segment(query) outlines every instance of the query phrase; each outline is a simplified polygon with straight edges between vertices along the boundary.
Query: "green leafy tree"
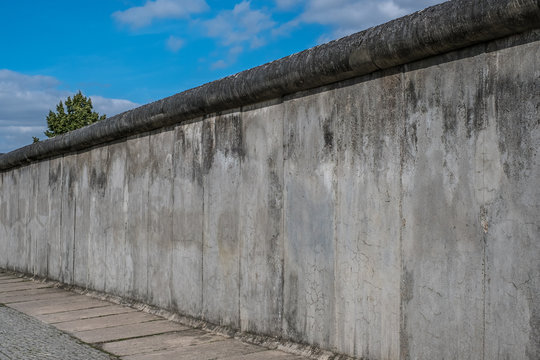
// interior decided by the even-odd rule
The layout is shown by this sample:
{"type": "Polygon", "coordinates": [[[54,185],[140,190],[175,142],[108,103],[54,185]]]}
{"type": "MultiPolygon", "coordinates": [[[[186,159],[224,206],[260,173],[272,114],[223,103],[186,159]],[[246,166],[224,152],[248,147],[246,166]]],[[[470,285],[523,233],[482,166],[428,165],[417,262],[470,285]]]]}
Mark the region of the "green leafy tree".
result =
{"type": "Polygon", "coordinates": [[[91,99],[86,97],[80,91],[72,97],[74,98],[68,97],[64,105],[61,100],[56,108],[56,112],[50,111],[46,119],[47,120],[48,130],[43,133],[50,138],[91,124],[105,119],[107,115],[100,115],[96,112],[93,111],[93,107],[91,99]]]}

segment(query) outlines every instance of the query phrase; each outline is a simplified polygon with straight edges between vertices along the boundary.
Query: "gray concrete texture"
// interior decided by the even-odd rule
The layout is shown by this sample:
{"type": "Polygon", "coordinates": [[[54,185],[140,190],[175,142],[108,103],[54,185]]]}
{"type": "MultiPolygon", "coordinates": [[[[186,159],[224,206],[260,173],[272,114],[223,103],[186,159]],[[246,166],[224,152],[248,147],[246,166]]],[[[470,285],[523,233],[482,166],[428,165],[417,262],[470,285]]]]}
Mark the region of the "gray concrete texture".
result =
{"type": "Polygon", "coordinates": [[[144,302],[179,313],[243,331],[277,337],[365,359],[540,359],[540,31],[534,30],[304,92],[203,117],[194,121],[0,172],[0,267],[34,274],[144,302]]]}

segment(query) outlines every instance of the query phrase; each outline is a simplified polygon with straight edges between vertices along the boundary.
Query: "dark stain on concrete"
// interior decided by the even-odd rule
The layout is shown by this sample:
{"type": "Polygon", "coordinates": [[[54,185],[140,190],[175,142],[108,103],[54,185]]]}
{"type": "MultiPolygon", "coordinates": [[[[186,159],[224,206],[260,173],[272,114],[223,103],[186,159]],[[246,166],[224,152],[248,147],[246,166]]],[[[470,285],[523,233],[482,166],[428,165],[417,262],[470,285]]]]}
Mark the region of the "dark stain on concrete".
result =
{"type": "Polygon", "coordinates": [[[284,313],[284,319],[286,324],[287,330],[287,335],[292,339],[297,341],[302,338],[300,337],[301,331],[299,332],[297,327],[298,315],[298,275],[294,273],[290,273],[288,279],[286,286],[288,286],[288,296],[285,302],[286,309],[284,313]]]}
{"type": "Polygon", "coordinates": [[[536,152],[538,151],[538,142],[533,139],[532,130],[540,128],[540,117],[530,104],[534,104],[535,100],[533,96],[538,86],[533,77],[528,81],[517,82],[511,78],[501,78],[498,82],[499,85],[496,91],[496,116],[498,136],[499,140],[498,145],[503,161],[503,170],[508,178],[517,181],[521,180],[526,174],[531,173],[536,152]],[[520,102],[515,100],[520,98],[520,102]]]}
{"type": "Polygon", "coordinates": [[[267,194],[268,214],[272,220],[281,222],[283,203],[282,199],[283,197],[283,187],[282,180],[278,173],[278,169],[273,158],[269,157],[267,160],[267,164],[269,168],[269,188],[267,194]]]}
{"type": "Polygon", "coordinates": [[[417,112],[419,101],[416,91],[415,85],[413,80],[409,80],[405,91],[405,101],[408,105],[413,113],[417,112]]]}
{"type": "Polygon", "coordinates": [[[245,155],[245,149],[244,145],[242,119],[238,113],[233,115],[229,115],[218,117],[215,122],[215,128],[216,148],[224,153],[225,157],[231,156],[242,160],[245,155]]]}
{"type": "Polygon", "coordinates": [[[406,360],[410,359],[410,349],[409,351],[410,334],[408,333],[407,316],[407,307],[408,303],[412,300],[413,296],[414,286],[414,280],[413,273],[405,268],[403,268],[403,272],[400,287],[401,299],[400,310],[401,314],[400,321],[400,358],[406,360]]]}
{"type": "MultiPolygon", "coordinates": [[[[467,138],[471,139],[470,138],[478,134],[485,126],[485,94],[485,88],[481,85],[477,89],[473,99],[473,103],[472,107],[468,107],[466,111],[466,123],[465,123],[467,138]]],[[[478,78],[478,84],[482,84],[483,80],[478,78]]]]}
{"type": "Polygon", "coordinates": [[[530,318],[529,323],[530,327],[529,340],[529,344],[527,345],[526,354],[529,360],[535,360],[540,359],[540,308],[538,304],[538,298],[534,296],[529,296],[528,299],[530,311],[530,318]]]}
{"type": "Polygon", "coordinates": [[[214,128],[212,120],[204,119],[202,126],[202,161],[203,159],[202,169],[204,174],[208,174],[213,164],[215,151],[214,134],[214,128]]]}
{"type": "Polygon", "coordinates": [[[52,187],[58,184],[58,181],[60,177],[61,173],[62,164],[59,160],[55,169],[53,166],[50,166],[49,171],[49,187],[52,187]]]}
{"type": "MultiPolygon", "coordinates": [[[[203,171],[200,156],[200,150],[201,138],[191,138],[189,130],[187,133],[182,126],[177,128],[175,136],[175,145],[174,162],[182,162],[191,161],[191,168],[187,171],[184,166],[179,166],[182,168],[180,176],[187,176],[191,175],[191,180],[197,183],[201,188],[203,185],[203,171]]],[[[175,174],[175,176],[179,176],[179,174],[175,174]]]]}
{"type": "Polygon", "coordinates": [[[326,151],[332,151],[334,144],[334,134],[332,128],[331,119],[325,119],[323,123],[323,131],[324,143],[324,147],[326,151]]]}
{"type": "Polygon", "coordinates": [[[443,112],[443,132],[446,140],[448,136],[449,137],[455,137],[457,130],[457,126],[456,107],[454,104],[446,105],[446,104],[442,106],[443,112]]]}
{"type": "Polygon", "coordinates": [[[90,174],[89,185],[92,189],[97,190],[101,193],[104,193],[107,183],[107,176],[105,172],[101,171],[94,167],[91,171],[90,174]]]}

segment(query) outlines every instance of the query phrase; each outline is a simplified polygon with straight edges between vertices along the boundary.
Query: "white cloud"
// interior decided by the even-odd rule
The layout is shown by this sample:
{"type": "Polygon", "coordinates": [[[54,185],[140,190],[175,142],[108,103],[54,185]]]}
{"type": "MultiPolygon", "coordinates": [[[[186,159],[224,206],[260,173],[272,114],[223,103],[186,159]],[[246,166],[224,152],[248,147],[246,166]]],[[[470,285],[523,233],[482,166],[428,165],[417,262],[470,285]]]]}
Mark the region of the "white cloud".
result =
{"type": "Polygon", "coordinates": [[[100,114],[105,114],[109,117],[137,107],[139,104],[124,99],[120,99],[106,98],[101,96],[95,95],[90,95],[94,109],[94,110],[100,114]]]}
{"type": "MultiPolygon", "coordinates": [[[[328,26],[331,29],[329,33],[323,34],[319,39],[320,43],[351,34],[382,23],[432,5],[443,2],[443,0],[389,0],[383,1],[369,0],[301,0],[297,2],[303,3],[303,11],[298,17],[288,23],[284,24],[274,32],[277,34],[281,34],[301,24],[319,24],[328,26]]],[[[291,2],[287,0],[275,0],[277,8],[281,8],[288,5],[291,2]]]]}
{"type": "Polygon", "coordinates": [[[234,47],[230,48],[227,54],[226,59],[221,59],[213,63],[212,64],[210,68],[213,70],[222,69],[227,67],[236,62],[238,57],[244,50],[242,46],[232,46],[234,47]]]}
{"type": "MultiPolygon", "coordinates": [[[[44,138],[43,132],[46,128],[46,116],[50,110],[55,110],[57,104],[68,96],[73,95],[76,91],[59,90],[60,81],[52,77],[39,75],[28,75],[0,68],[0,153],[7,152],[28,144],[32,142],[32,136],[44,138]]],[[[100,96],[90,96],[97,112],[111,116],[135,107],[139,105],[128,100],[107,98],[100,96]]]]}
{"type": "Polygon", "coordinates": [[[271,18],[269,14],[260,10],[251,9],[251,4],[248,0],[237,4],[232,10],[226,10],[222,11],[214,18],[203,23],[206,28],[208,36],[219,39],[222,45],[228,46],[235,45],[248,44],[252,49],[265,45],[265,31],[273,28],[276,24],[271,18]]]}
{"type": "Polygon", "coordinates": [[[184,40],[171,35],[168,39],[167,42],[167,48],[171,51],[175,53],[179,51],[179,49],[183,47],[184,43],[184,40]]]}
{"type": "Polygon", "coordinates": [[[301,3],[301,1],[295,0],[276,0],[276,5],[278,9],[288,10],[294,7],[300,3],[301,3]]]}
{"type": "Polygon", "coordinates": [[[8,133],[18,133],[23,134],[34,133],[44,131],[45,127],[43,126],[4,126],[2,129],[8,133]]]}
{"type": "Polygon", "coordinates": [[[132,7],[123,11],[117,11],[111,15],[119,22],[128,25],[134,28],[140,28],[151,24],[154,19],[187,18],[189,15],[202,12],[207,10],[208,6],[205,0],[149,0],[142,6],[132,7]]]}
{"type": "Polygon", "coordinates": [[[225,61],[221,59],[222,60],[215,61],[217,62],[212,63],[211,68],[213,70],[222,69],[227,67],[228,65],[225,61]]]}
{"type": "Polygon", "coordinates": [[[405,15],[410,12],[407,8],[403,8],[398,5],[393,1],[385,1],[383,2],[378,4],[378,8],[381,13],[389,18],[397,18],[405,15]]]}

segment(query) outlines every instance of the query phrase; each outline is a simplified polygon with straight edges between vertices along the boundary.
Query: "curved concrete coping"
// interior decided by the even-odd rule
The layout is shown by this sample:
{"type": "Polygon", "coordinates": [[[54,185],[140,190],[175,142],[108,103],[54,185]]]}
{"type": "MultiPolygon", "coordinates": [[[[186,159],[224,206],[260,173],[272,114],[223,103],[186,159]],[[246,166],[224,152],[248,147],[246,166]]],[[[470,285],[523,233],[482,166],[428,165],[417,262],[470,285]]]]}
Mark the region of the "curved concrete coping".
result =
{"type": "Polygon", "coordinates": [[[208,114],[276,98],[296,92],[309,89],[403,64],[468,46],[540,27],[540,0],[455,0],[440,4],[366,30],[289,56],[180,93],[114,116],[102,121],[57,137],[29,145],[0,156],[0,170],[5,170],[37,160],[83,149],[151,130],[175,124],[208,114]]]}

